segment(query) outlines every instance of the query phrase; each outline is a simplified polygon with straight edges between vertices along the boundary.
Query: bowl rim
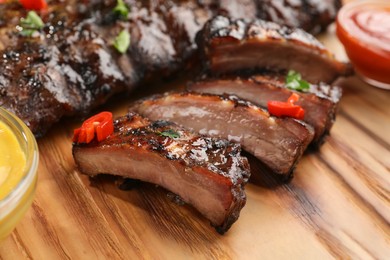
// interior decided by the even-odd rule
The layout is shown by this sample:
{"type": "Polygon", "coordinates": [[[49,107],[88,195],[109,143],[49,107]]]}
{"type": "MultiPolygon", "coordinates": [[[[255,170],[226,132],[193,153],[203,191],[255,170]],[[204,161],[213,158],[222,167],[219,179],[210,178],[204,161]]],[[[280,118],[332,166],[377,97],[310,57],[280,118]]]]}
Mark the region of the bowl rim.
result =
{"type": "Polygon", "coordinates": [[[390,4],[388,0],[360,0],[356,1],[357,0],[349,2],[348,2],[341,7],[338,13],[338,16],[340,13],[344,14],[345,12],[358,6],[362,6],[371,5],[369,6],[382,5],[389,6],[390,4]]]}
{"type": "Polygon", "coordinates": [[[16,137],[21,145],[25,145],[25,148],[21,147],[26,156],[25,174],[18,183],[4,198],[0,200],[0,209],[6,208],[0,211],[0,219],[4,217],[10,213],[17,204],[17,203],[24,195],[37,175],[37,170],[39,162],[39,152],[37,143],[34,136],[29,128],[25,124],[24,122],[11,112],[0,106],[0,120],[2,121],[14,131],[20,131],[20,135],[16,134],[16,137]]]}

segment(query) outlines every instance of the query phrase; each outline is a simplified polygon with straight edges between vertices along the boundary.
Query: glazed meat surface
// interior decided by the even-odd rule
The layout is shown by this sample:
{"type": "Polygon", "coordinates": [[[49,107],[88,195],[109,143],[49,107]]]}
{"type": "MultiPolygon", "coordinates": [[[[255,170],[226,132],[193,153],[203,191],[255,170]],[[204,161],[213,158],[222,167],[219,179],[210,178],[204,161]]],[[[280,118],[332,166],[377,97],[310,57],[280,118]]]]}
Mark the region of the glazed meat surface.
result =
{"type": "Polygon", "coordinates": [[[301,28],[308,32],[315,34],[324,30],[335,19],[338,10],[341,6],[341,0],[306,0],[302,1],[288,0],[283,1],[273,0],[260,0],[259,3],[258,17],[265,20],[274,22],[294,28],[301,28]]]}
{"type": "MultiPolygon", "coordinates": [[[[41,15],[45,25],[41,34],[35,37],[23,37],[15,30],[20,18],[26,16],[27,11],[19,9],[17,2],[4,5],[0,5],[0,21],[4,17],[0,26],[3,33],[0,46],[0,68],[0,104],[4,107],[17,114],[31,129],[38,136],[43,135],[49,127],[63,116],[86,113],[94,107],[105,102],[109,97],[116,93],[131,89],[136,81],[136,75],[132,69],[132,59],[125,57],[121,57],[121,63],[115,61],[119,56],[112,48],[110,41],[112,40],[102,28],[98,28],[95,18],[87,20],[92,15],[88,10],[104,10],[105,6],[101,4],[91,5],[76,4],[65,7],[65,3],[51,1],[48,12],[41,15]],[[11,15],[15,18],[8,22],[4,19],[11,15]],[[127,64],[126,71],[121,69],[121,64],[127,64]]],[[[113,25],[111,29],[115,32],[120,30],[120,25],[113,25]]]]}
{"type": "Polygon", "coordinates": [[[143,81],[157,74],[161,77],[170,75],[185,63],[196,49],[194,39],[196,33],[211,16],[209,9],[194,2],[184,1],[146,1],[128,1],[131,8],[128,19],[121,19],[115,16],[112,11],[117,1],[90,1],[73,3],[58,1],[51,1],[48,12],[42,13],[41,17],[45,25],[41,33],[33,37],[24,37],[15,29],[19,23],[19,19],[28,13],[15,2],[0,5],[0,97],[0,105],[17,114],[32,130],[38,136],[43,135],[51,125],[66,115],[85,114],[95,107],[105,102],[114,94],[131,91],[143,81]],[[126,54],[120,54],[113,46],[115,38],[123,30],[129,30],[131,45],[126,54]]]}
{"type": "Polygon", "coordinates": [[[250,176],[249,165],[246,158],[240,155],[241,150],[239,145],[222,139],[212,138],[199,135],[168,121],[156,121],[152,122],[135,114],[129,114],[116,120],[114,124],[114,133],[101,142],[94,141],[89,144],[73,144],[73,154],[75,161],[81,172],[90,176],[105,173],[145,181],[159,185],[177,194],[186,202],[190,204],[206,217],[220,234],[226,232],[238,218],[241,210],[245,206],[246,198],[244,187],[250,176]]]}
{"type": "Polygon", "coordinates": [[[161,96],[157,96],[137,102],[129,109],[154,120],[159,119],[169,120],[194,130],[202,134],[228,139],[241,144],[244,149],[256,157],[273,171],[279,174],[290,174],[298,160],[312,139],[314,134],[313,129],[305,123],[289,118],[277,118],[270,116],[268,112],[252,104],[234,97],[224,97],[216,95],[211,95],[192,93],[174,93],[161,96]]]}
{"type": "MultiPolygon", "coordinates": [[[[275,20],[283,24],[295,25],[283,18],[266,14],[267,1],[235,0],[206,1],[186,0],[153,0],[141,1],[125,0],[131,11],[125,20],[112,12],[117,0],[69,1],[52,0],[47,11],[39,13],[45,25],[43,29],[32,37],[25,37],[20,34],[18,26],[22,17],[26,17],[27,11],[23,9],[17,1],[9,1],[0,5],[0,105],[15,113],[29,126],[36,136],[42,136],[49,128],[63,116],[80,115],[86,114],[95,107],[105,102],[114,94],[128,92],[141,85],[147,79],[170,75],[179,69],[188,66],[196,50],[195,36],[208,19],[218,14],[228,15],[235,18],[250,18],[261,17],[275,20]],[[130,33],[131,44],[126,54],[119,54],[113,46],[115,38],[123,29],[130,33]]],[[[297,9],[295,19],[302,19],[307,9],[297,9]]],[[[319,5],[315,9],[321,14],[325,9],[319,5]]],[[[324,15],[331,21],[335,18],[330,15],[324,15]]],[[[311,1],[301,0],[296,2],[306,3],[311,1]]],[[[305,22],[305,24],[315,25],[315,22],[305,22]]],[[[279,1],[272,1],[274,6],[279,1]]]]}
{"type": "Polygon", "coordinates": [[[325,82],[333,82],[337,77],[349,74],[349,67],[345,64],[336,60],[330,52],[317,40],[311,35],[300,29],[291,29],[272,22],[267,22],[263,20],[254,20],[250,21],[241,19],[234,20],[221,16],[217,16],[206,23],[205,28],[198,34],[197,41],[200,49],[204,57],[203,61],[205,66],[205,70],[211,74],[218,75],[248,72],[252,74],[257,71],[268,71],[285,72],[289,70],[294,70],[300,73],[304,79],[312,83],[325,82]]]}
{"type": "Polygon", "coordinates": [[[241,78],[237,77],[233,78],[211,79],[196,82],[189,85],[187,89],[194,92],[215,94],[220,95],[226,94],[235,95],[243,99],[251,102],[262,107],[267,107],[267,102],[271,100],[286,101],[292,93],[297,93],[301,98],[295,103],[301,106],[305,111],[305,116],[304,121],[314,127],[315,135],[312,144],[316,146],[320,145],[329,133],[334,122],[337,110],[338,104],[342,95],[342,91],[340,87],[324,84],[310,85],[310,89],[306,92],[299,92],[288,89],[281,77],[266,75],[259,75],[248,78],[241,78]]]}

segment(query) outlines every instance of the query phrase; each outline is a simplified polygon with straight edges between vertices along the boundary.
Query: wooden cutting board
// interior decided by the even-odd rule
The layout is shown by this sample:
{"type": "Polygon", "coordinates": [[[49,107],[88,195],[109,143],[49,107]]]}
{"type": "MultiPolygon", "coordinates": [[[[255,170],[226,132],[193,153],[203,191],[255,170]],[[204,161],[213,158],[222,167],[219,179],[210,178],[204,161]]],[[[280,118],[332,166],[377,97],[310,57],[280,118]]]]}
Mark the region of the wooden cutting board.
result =
{"type": "MultiPolygon", "coordinates": [[[[293,180],[287,184],[281,183],[271,176],[264,176],[253,163],[251,183],[246,188],[248,199],[239,219],[225,235],[219,235],[200,214],[187,205],[178,205],[173,202],[174,196],[165,190],[146,183],[139,184],[127,191],[119,190],[115,178],[104,176],[92,180],[80,174],[75,167],[71,153],[71,141],[72,131],[80,122],[64,120],[50,131],[48,135],[38,141],[40,153],[39,180],[35,199],[31,208],[11,236],[0,244],[0,259],[180,259],[326,259],[335,258],[390,259],[390,91],[373,88],[354,77],[342,83],[344,94],[336,122],[327,141],[319,151],[306,154],[298,165],[293,180]]],[[[334,35],[334,29],[330,28],[329,32],[321,38],[341,59],[345,59],[344,51],[334,35]]],[[[125,113],[129,101],[124,98],[101,109],[111,109],[117,116],[125,113]]],[[[153,88],[161,92],[172,87],[174,82],[153,88]]],[[[132,99],[144,96],[149,90],[145,89],[133,94],[132,99]]]]}

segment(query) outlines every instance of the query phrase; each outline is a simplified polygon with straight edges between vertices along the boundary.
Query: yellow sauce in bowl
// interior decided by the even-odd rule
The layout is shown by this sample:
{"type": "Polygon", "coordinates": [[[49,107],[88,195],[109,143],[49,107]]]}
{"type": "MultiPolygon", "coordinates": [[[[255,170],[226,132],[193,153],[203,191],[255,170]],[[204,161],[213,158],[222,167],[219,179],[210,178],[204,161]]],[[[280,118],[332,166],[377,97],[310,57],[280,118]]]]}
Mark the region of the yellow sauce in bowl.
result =
{"type": "Polygon", "coordinates": [[[37,181],[37,170],[39,153],[35,138],[29,129],[21,120],[11,113],[0,107],[0,241],[6,238],[13,230],[17,225],[31,205],[33,200],[37,181]]]}
{"type": "Polygon", "coordinates": [[[26,158],[24,153],[21,148],[19,143],[16,137],[10,128],[4,122],[0,122],[0,145],[1,149],[0,160],[0,200],[4,199],[14,188],[18,184],[22,178],[24,174],[26,163],[26,158]]]}

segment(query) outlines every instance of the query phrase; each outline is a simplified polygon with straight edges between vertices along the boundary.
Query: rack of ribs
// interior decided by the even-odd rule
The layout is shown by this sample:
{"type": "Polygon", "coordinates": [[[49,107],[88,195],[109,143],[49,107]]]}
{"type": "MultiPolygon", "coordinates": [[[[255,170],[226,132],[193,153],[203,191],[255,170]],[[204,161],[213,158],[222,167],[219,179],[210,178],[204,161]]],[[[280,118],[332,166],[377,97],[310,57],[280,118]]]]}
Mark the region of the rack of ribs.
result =
{"type": "Polygon", "coordinates": [[[207,2],[192,0],[183,1],[161,0],[138,1],[130,0],[125,1],[131,9],[127,19],[121,19],[112,12],[116,4],[116,0],[76,1],[58,1],[51,1],[48,10],[39,14],[44,22],[44,28],[33,37],[26,37],[20,34],[19,27],[20,19],[26,16],[27,12],[15,0],[0,4],[0,105],[16,114],[29,126],[36,136],[42,136],[56,122],[64,116],[83,115],[105,102],[112,96],[119,93],[127,93],[140,86],[147,79],[170,75],[189,64],[197,51],[195,36],[209,19],[217,15],[226,15],[236,18],[248,17],[254,19],[258,17],[291,26],[301,26],[308,31],[319,32],[335,19],[335,12],[339,7],[339,1],[326,1],[321,4],[313,0],[302,0],[280,8],[278,1],[224,0],[207,2]],[[113,46],[114,38],[123,30],[128,30],[131,40],[130,48],[124,55],[118,53],[113,46]],[[294,8],[294,15],[290,17],[283,15],[273,15],[277,9],[286,11],[294,8]]]}

